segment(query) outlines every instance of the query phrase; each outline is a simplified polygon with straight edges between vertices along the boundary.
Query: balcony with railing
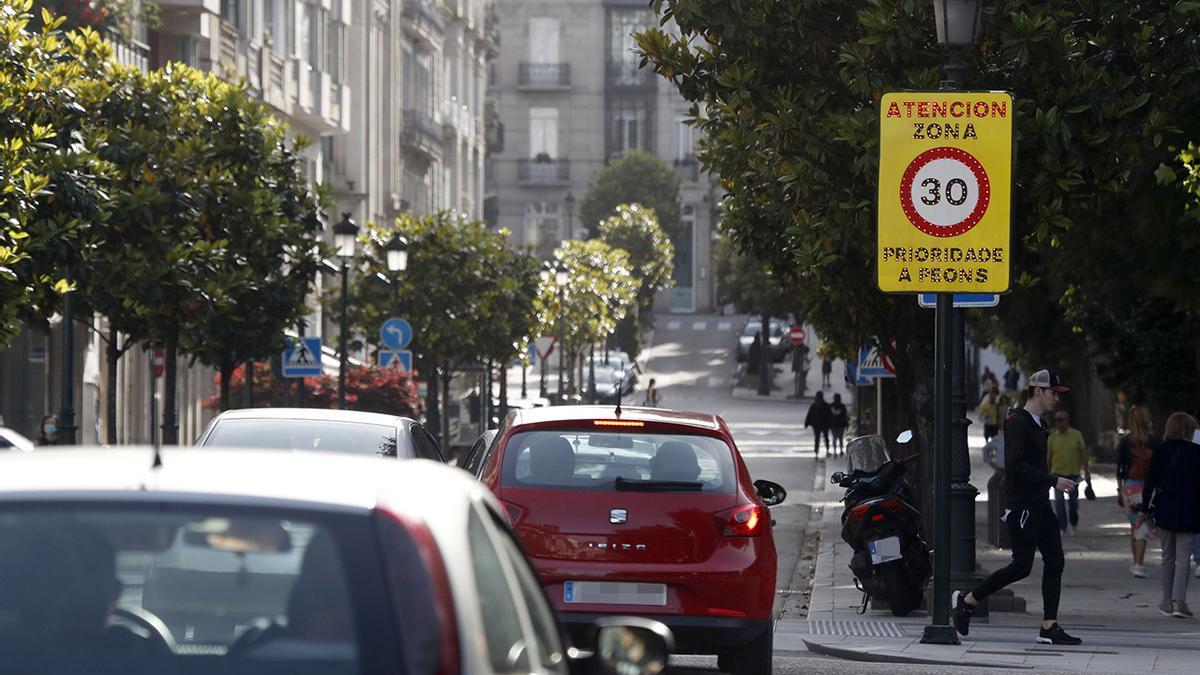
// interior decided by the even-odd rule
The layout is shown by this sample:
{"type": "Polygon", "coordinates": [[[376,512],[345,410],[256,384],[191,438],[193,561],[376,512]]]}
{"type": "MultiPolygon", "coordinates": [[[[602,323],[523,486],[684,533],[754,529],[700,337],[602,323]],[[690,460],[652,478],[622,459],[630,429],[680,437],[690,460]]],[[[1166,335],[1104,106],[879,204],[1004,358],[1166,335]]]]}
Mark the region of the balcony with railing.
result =
{"type": "Polygon", "coordinates": [[[655,74],[652,69],[640,67],[638,63],[622,61],[618,62],[608,61],[606,85],[611,89],[653,89],[655,85],[655,74]]]}
{"type": "Polygon", "coordinates": [[[404,0],[401,15],[419,26],[423,24],[425,29],[440,35],[444,31],[445,21],[440,12],[429,0],[404,0]]]}
{"type": "Polygon", "coordinates": [[[571,87],[571,76],[570,63],[535,63],[521,62],[519,66],[519,75],[518,84],[519,88],[529,90],[545,90],[549,89],[566,90],[571,87]]]}
{"type": "Polygon", "coordinates": [[[570,179],[570,165],[569,160],[560,158],[552,159],[543,156],[538,158],[528,159],[519,159],[518,164],[518,181],[523,184],[530,185],[560,185],[568,183],[570,179]]]}
{"type": "Polygon", "coordinates": [[[136,68],[145,71],[149,70],[150,52],[150,46],[135,39],[126,40],[116,29],[108,28],[105,37],[112,47],[114,60],[123,65],[136,68]]]}
{"type": "Polygon", "coordinates": [[[695,156],[689,156],[682,158],[678,158],[674,160],[675,170],[682,180],[686,182],[697,182],[699,179],[699,162],[695,156]]]}
{"type": "Polygon", "coordinates": [[[401,140],[408,147],[423,153],[431,157],[441,157],[444,134],[443,126],[422,110],[409,108],[403,111],[401,140]]]}

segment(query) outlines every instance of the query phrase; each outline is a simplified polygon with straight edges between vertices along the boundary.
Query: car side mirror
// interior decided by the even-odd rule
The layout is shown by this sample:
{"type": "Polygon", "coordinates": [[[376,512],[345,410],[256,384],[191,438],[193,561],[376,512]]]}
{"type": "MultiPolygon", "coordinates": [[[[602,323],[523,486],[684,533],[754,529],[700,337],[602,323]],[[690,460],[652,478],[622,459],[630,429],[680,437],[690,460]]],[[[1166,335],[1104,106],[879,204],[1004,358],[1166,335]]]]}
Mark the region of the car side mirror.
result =
{"type": "Polygon", "coordinates": [[[593,653],[587,671],[601,675],[659,675],[667,669],[670,653],[674,648],[674,639],[670,629],[660,622],[642,617],[616,616],[597,619],[594,624],[596,628],[593,653]]]}
{"type": "Polygon", "coordinates": [[[830,480],[831,484],[840,484],[845,478],[845,474],[839,471],[831,475],[830,480]]]}
{"type": "Polygon", "coordinates": [[[785,489],[779,484],[769,481],[760,479],[755,481],[754,484],[758,495],[765,505],[770,506],[774,506],[783,502],[786,498],[787,494],[785,489]]]}

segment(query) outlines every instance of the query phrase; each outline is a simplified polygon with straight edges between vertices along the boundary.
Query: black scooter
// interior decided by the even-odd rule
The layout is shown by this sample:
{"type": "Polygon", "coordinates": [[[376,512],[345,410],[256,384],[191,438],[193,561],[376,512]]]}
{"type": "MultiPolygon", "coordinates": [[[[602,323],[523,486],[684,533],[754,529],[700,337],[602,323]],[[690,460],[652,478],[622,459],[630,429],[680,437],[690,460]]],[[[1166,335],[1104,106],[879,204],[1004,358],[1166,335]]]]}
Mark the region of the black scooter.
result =
{"type": "MultiPolygon", "coordinates": [[[[859,614],[864,613],[871,597],[886,599],[894,616],[905,616],[919,605],[931,575],[930,551],[924,539],[920,513],[913,505],[911,489],[904,477],[907,465],[916,455],[890,460],[871,472],[856,470],[850,474],[836,472],[831,477],[831,482],[845,488],[842,537],[854,550],[850,566],[856,578],[856,585],[864,594],[859,614]]],[[[905,431],[896,439],[901,446],[912,439],[912,431],[905,431]]]]}

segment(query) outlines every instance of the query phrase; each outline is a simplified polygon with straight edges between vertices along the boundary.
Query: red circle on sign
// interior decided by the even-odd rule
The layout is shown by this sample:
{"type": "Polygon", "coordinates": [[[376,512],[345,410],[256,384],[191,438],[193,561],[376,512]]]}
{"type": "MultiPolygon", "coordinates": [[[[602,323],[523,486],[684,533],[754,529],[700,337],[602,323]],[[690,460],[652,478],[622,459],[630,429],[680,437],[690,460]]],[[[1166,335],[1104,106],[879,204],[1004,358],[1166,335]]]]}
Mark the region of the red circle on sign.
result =
{"type": "Polygon", "coordinates": [[[806,335],[802,326],[793,326],[789,332],[789,339],[792,345],[800,345],[805,341],[806,335]]]}
{"type": "Polygon", "coordinates": [[[990,200],[990,184],[985,170],[980,162],[971,154],[958,148],[945,146],[924,151],[911,162],[903,174],[900,186],[901,205],[910,222],[921,231],[929,235],[942,238],[961,235],[975,227],[981,220],[988,207],[990,200]],[[965,219],[953,225],[943,226],[930,222],[919,213],[912,199],[912,185],[919,171],[928,164],[939,159],[950,159],[960,162],[970,170],[978,183],[980,193],[974,209],[965,219]]]}

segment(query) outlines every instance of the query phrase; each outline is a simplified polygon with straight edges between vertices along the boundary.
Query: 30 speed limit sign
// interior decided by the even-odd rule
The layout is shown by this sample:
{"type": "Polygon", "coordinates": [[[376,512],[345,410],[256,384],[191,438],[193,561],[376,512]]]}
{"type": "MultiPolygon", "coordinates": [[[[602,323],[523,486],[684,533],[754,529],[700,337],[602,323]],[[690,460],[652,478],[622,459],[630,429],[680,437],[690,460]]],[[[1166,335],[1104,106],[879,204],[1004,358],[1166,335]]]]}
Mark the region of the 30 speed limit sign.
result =
{"type": "Polygon", "coordinates": [[[1009,289],[1011,244],[1010,223],[1013,160],[1012,139],[1013,98],[1008,93],[952,92],[909,92],[885,94],[881,102],[878,246],[877,255],[878,285],[883,292],[1001,293],[1009,289]]]}

